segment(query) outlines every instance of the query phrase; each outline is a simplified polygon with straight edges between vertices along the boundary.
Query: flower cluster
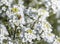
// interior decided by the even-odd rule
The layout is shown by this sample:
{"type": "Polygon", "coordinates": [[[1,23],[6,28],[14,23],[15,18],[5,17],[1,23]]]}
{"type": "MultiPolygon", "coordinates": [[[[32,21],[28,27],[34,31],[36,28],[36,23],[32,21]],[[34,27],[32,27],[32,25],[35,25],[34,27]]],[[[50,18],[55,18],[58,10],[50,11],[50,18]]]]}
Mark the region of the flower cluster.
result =
{"type": "MultiPolygon", "coordinates": [[[[0,43],[3,44],[5,42],[7,44],[14,44],[13,40],[17,41],[15,43],[15,44],[19,44],[18,40],[19,42],[19,40],[23,43],[28,43],[28,42],[32,44],[33,44],[35,40],[37,40],[41,41],[41,39],[43,39],[49,43],[56,44],[60,44],[60,38],[54,34],[52,32],[52,27],[48,21],[46,20],[47,16],[48,18],[50,14],[48,13],[52,12],[50,10],[51,7],[53,9],[54,15],[57,11],[55,10],[59,10],[60,7],[59,7],[58,3],[59,5],[60,1],[59,0],[55,0],[57,1],[53,0],[50,1],[46,0],[39,1],[35,0],[37,1],[34,0],[34,2],[40,5],[44,3],[45,3],[45,7],[47,8],[42,7],[40,8],[34,8],[29,6],[27,9],[26,5],[25,7],[24,4],[25,3],[21,0],[18,0],[18,4],[14,3],[16,1],[12,0],[0,0],[0,18],[2,19],[6,19],[4,20],[0,20],[0,43]],[[58,4],[56,4],[57,2],[58,4]],[[57,8],[58,6],[58,9],[57,8]]],[[[28,4],[30,5],[32,3],[28,4]]]]}

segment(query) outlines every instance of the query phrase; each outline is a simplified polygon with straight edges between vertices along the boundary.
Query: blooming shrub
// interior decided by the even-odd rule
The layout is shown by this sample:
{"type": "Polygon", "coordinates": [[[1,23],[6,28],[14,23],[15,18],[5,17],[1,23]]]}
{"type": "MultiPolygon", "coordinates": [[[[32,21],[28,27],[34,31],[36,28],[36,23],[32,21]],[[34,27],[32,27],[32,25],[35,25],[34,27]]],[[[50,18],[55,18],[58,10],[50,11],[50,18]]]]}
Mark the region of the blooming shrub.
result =
{"type": "Polygon", "coordinates": [[[3,43],[10,44],[25,44],[23,43],[29,44],[27,43],[32,44],[35,42],[33,41],[41,41],[41,39],[42,39],[47,42],[49,43],[47,44],[51,43],[49,44],[60,44],[60,38],[53,33],[52,34],[53,29],[52,31],[52,26],[50,24],[47,20],[47,17],[49,17],[51,12],[53,12],[53,14],[57,14],[57,10],[58,12],[60,9],[60,5],[59,7],[60,0],[40,0],[42,1],[35,0],[31,0],[33,1],[29,3],[28,6],[25,5],[24,0],[16,0],[18,1],[12,0],[0,0],[0,44],[5,44],[3,43]],[[37,7],[33,7],[36,5],[37,5],[37,7]]]}

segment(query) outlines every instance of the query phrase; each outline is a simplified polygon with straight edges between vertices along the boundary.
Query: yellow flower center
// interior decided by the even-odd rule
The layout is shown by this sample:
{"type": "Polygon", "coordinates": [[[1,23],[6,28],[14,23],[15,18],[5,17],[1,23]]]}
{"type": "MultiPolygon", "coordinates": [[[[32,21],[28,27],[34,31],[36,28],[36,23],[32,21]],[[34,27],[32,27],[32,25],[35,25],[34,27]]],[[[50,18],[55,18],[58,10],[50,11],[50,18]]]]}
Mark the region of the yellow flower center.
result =
{"type": "Polygon", "coordinates": [[[52,36],[54,34],[49,34],[47,35],[52,36]]]}
{"type": "Polygon", "coordinates": [[[31,34],[32,33],[33,33],[31,29],[27,30],[27,32],[31,34]]]}
{"type": "Polygon", "coordinates": [[[45,23],[45,27],[50,28],[49,24],[45,23]]]}
{"type": "Polygon", "coordinates": [[[18,12],[18,8],[12,8],[11,10],[13,11],[11,12],[15,12],[13,13],[18,12]]]}
{"type": "Polygon", "coordinates": [[[41,11],[44,13],[47,11],[43,10],[41,11]]]}

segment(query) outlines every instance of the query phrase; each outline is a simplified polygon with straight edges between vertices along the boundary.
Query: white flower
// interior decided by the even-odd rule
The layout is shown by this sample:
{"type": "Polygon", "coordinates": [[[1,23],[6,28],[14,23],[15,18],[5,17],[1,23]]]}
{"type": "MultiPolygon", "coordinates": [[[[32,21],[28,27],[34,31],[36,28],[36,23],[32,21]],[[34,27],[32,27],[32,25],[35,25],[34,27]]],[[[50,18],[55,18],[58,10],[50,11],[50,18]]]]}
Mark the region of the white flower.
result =
{"type": "Polygon", "coordinates": [[[52,33],[47,33],[43,32],[41,36],[43,39],[49,43],[52,43],[54,40],[55,39],[55,35],[52,33]]]}
{"type": "Polygon", "coordinates": [[[29,18],[25,20],[28,22],[25,23],[33,23],[33,20],[29,18]]]}
{"type": "Polygon", "coordinates": [[[57,4],[58,0],[51,0],[52,4],[57,4]]]}
{"type": "Polygon", "coordinates": [[[60,11],[60,5],[59,7],[60,3],[60,0],[51,0],[52,4],[52,8],[54,11],[55,14],[59,9],[60,11]]]}
{"type": "MultiPolygon", "coordinates": [[[[33,42],[31,41],[36,39],[36,35],[34,33],[36,32],[30,29],[31,28],[26,28],[25,32],[26,31],[24,34],[25,42],[33,42]]],[[[24,39],[23,40],[24,42],[24,39]]]]}
{"type": "Polygon", "coordinates": [[[56,13],[57,11],[57,6],[56,5],[52,5],[53,13],[56,13]]]}
{"type": "Polygon", "coordinates": [[[34,29],[39,33],[43,32],[42,31],[42,27],[41,29],[42,26],[40,22],[39,22],[35,24],[34,29]]]}
{"type": "Polygon", "coordinates": [[[24,7],[21,5],[13,5],[13,7],[10,7],[8,11],[6,12],[8,17],[11,18],[12,16],[12,19],[17,21],[17,23],[19,20],[20,24],[25,24],[24,14],[23,11],[24,7]],[[16,19],[17,17],[17,20],[16,19]]]}
{"type": "Polygon", "coordinates": [[[1,30],[0,35],[0,43],[3,44],[3,40],[6,39],[8,38],[6,37],[4,37],[8,35],[8,33],[6,27],[2,24],[0,24],[0,32],[1,30]]]}
{"type": "Polygon", "coordinates": [[[36,20],[38,18],[38,14],[37,9],[29,7],[26,13],[28,15],[31,17],[36,20]]]}
{"type": "Polygon", "coordinates": [[[30,34],[32,34],[37,33],[35,31],[29,28],[25,28],[25,31],[30,34]]]}
{"type": "Polygon", "coordinates": [[[19,20],[13,20],[13,23],[17,26],[19,26],[20,22],[19,20]]]}
{"type": "Polygon", "coordinates": [[[3,11],[6,11],[6,7],[4,5],[2,8],[3,11]]]}
{"type": "Polygon", "coordinates": [[[12,44],[14,43],[10,41],[7,43],[12,44]]]}
{"type": "Polygon", "coordinates": [[[43,31],[46,32],[51,32],[52,31],[51,27],[52,28],[50,24],[46,21],[44,21],[46,20],[42,21],[42,26],[41,26],[43,31]]]}
{"type": "Polygon", "coordinates": [[[48,11],[43,8],[39,8],[41,9],[38,9],[38,15],[47,16],[49,16],[48,11]]]}
{"type": "Polygon", "coordinates": [[[3,41],[4,39],[7,40],[7,36],[6,38],[3,34],[0,34],[0,43],[3,44],[3,41]]]}
{"type": "Polygon", "coordinates": [[[7,3],[7,0],[1,0],[2,3],[5,4],[7,3]]]}
{"type": "Polygon", "coordinates": [[[1,2],[0,6],[4,4],[7,6],[10,6],[11,3],[8,2],[8,0],[0,0],[0,4],[1,2]]]}
{"type": "Polygon", "coordinates": [[[35,35],[31,33],[32,34],[28,33],[25,33],[26,42],[27,41],[32,42],[32,40],[35,40],[36,36],[37,35],[35,35]]]}
{"type": "Polygon", "coordinates": [[[53,43],[54,44],[60,44],[60,38],[58,36],[53,43]]]}
{"type": "Polygon", "coordinates": [[[47,19],[45,18],[49,16],[49,12],[46,10],[42,8],[41,8],[39,9],[38,10],[38,16],[41,16],[39,20],[41,20],[44,19],[42,20],[47,19]]]}
{"type": "Polygon", "coordinates": [[[22,40],[23,44],[25,42],[27,42],[24,37],[22,40]]]}
{"type": "Polygon", "coordinates": [[[19,12],[19,6],[15,5],[13,5],[13,7],[11,9],[12,12],[15,13],[19,12]]]}
{"type": "Polygon", "coordinates": [[[41,40],[41,39],[39,35],[37,35],[37,40],[41,40]]]}
{"type": "Polygon", "coordinates": [[[1,28],[0,27],[1,31],[1,34],[4,35],[8,35],[8,33],[6,27],[4,25],[0,24],[1,28]]]}

